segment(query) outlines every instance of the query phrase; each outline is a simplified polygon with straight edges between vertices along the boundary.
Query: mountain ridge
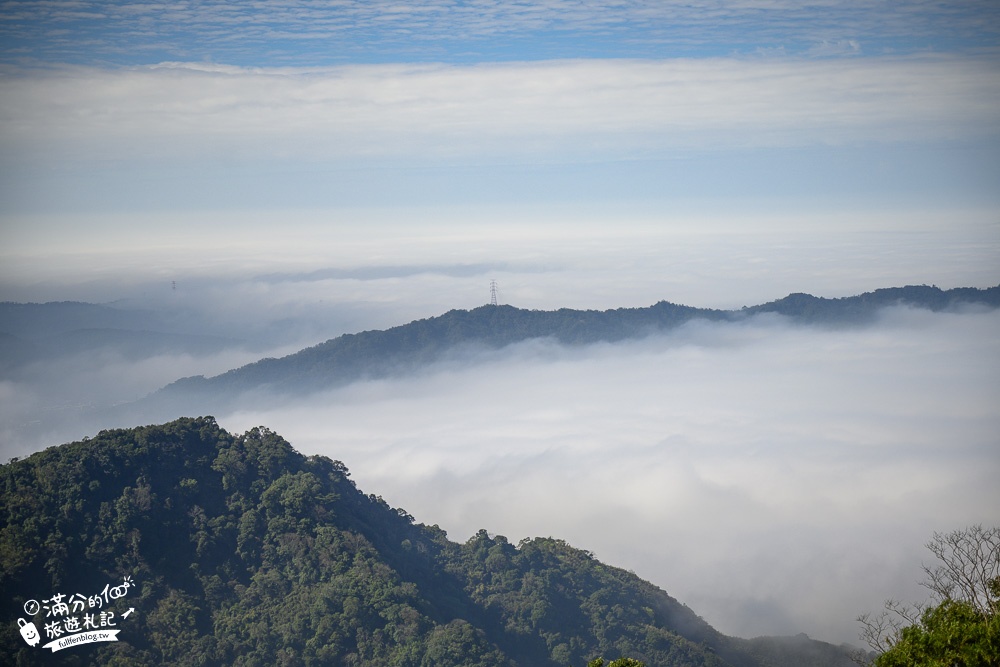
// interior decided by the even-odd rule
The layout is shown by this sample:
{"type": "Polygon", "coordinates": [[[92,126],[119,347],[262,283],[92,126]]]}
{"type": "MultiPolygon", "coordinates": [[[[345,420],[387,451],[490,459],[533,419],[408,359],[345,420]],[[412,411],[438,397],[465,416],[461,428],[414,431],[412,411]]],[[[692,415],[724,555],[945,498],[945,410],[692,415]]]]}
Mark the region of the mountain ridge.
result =
{"type": "Polygon", "coordinates": [[[485,305],[469,310],[454,309],[435,317],[422,319],[387,329],[345,334],[280,358],[265,358],[212,377],[192,376],[177,380],[150,396],[183,399],[186,395],[196,401],[221,392],[229,395],[259,389],[292,393],[313,391],[343,385],[359,379],[378,379],[441,359],[443,353],[460,345],[478,345],[492,350],[534,338],[551,338],[563,344],[575,345],[631,339],[674,328],[695,319],[733,323],[758,315],[773,314],[801,323],[814,325],[851,326],[871,321],[882,308],[901,305],[938,311],[970,305],[1000,308],[1000,285],[984,289],[964,287],[947,290],[927,285],[880,289],[854,296],[831,299],[796,292],[778,300],[738,310],[719,310],[680,305],[662,301],[645,308],[621,308],[603,311],[562,309],[552,311],[520,309],[509,305],[485,305]]]}
{"type": "MultiPolygon", "coordinates": [[[[117,615],[120,643],[74,647],[55,656],[65,664],[352,665],[359,667],[551,667],[582,664],[598,656],[632,655],[653,667],[847,667],[846,650],[802,637],[743,640],[722,635],[679,601],[633,574],[600,562],[591,554],[552,537],[526,539],[515,545],[482,529],[463,544],[452,542],[441,528],[418,523],[408,513],[358,489],[345,465],[322,456],[305,457],[275,433],[261,426],[234,437],[207,416],[136,428],[103,430],[92,438],[53,447],[0,467],[0,595],[4,600],[0,652],[22,665],[50,664],[48,655],[20,640],[17,620],[30,599],[52,602],[58,594],[98,591],[109,582],[131,582],[124,600],[101,609],[117,615]]],[[[52,639],[52,614],[38,608],[28,617],[52,639]]]]}

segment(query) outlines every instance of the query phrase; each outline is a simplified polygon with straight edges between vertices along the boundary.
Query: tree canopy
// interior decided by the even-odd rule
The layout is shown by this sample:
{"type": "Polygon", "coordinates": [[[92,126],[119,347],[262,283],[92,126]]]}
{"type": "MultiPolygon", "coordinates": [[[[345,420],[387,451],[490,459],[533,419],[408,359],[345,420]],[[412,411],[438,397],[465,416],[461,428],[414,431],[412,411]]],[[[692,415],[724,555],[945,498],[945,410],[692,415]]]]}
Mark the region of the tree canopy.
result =
{"type": "Polygon", "coordinates": [[[876,667],[1000,667],[1000,564],[1000,527],[986,528],[976,525],[962,530],[936,534],[926,546],[938,560],[935,565],[923,567],[928,578],[922,584],[931,591],[931,604],[907,606],[890,599],[884,612],[877,616],[866,614],[858,619],[862,624],[862,636],[877,654],[872,663],[876,667]]]}
{"type": "MultiPolygon", "coordinates": [[[[106,430],[89,440],[51,448],[0,467],[0,625],[0,652],[6,664],[179,665],[410,667],[562,667],[585,664],[606,655],[624,656],[652,667],[730,667],[841,666],[843,661],[766,660],[759,645],[722,635],[677,600],[633,574],[601,563],[593,555],[553,538],[524,539],[517,544],[482,530],[463,543],[452,542],[440,527],[417,524],[412,516],[357,488],[344,464],[327,458],[302,456],[277,434],[261,426],[238,436],[227,433],[209,416],[132,429],[106,430]],[[35,624],[43,644],[72,635],[80,623],[104,621],[120,631],[118,641],[72,647],[54,654],[21,638],[18,619],[35,624]],[[86,605],[104,592],[101,609],[86,605]]],[[[635,662],[614,661],[615,667],[636,667],[635,662]]]]}

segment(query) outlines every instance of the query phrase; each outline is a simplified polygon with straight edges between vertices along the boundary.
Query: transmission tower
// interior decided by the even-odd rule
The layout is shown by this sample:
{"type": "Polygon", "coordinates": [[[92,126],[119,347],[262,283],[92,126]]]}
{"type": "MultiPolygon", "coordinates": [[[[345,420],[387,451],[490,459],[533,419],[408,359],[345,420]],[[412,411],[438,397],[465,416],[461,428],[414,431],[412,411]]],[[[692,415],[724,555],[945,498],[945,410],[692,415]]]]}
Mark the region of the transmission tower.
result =
{"type": "Polygon", "coordinates": [[[498,305],[497,294],[497,280],[491,280],[490,287],[490,296],[491,294],[490,303],[493,307],[498,305]]]}

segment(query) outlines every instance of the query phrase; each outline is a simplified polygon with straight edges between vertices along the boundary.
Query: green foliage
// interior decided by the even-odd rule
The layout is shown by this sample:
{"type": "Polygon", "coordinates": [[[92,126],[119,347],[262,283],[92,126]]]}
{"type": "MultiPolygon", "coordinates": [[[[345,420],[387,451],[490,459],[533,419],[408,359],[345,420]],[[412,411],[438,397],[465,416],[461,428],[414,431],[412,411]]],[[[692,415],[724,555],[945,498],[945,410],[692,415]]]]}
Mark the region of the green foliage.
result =
{"type": "Polygon", "coordinates": [[[962,530],[936,534],[926,546],[938,560],[936,565],[923,567],[928,579],[922,584],[929,589],[937,602],[922,609],[905,606],[893,601],[886,602],[886,611],[879,616],[863,615],[858,619],[862,624],[862,636],[877,654],[872,664],[876,667],[1000,667],[1000,537],[1000,527],[987,528],[975,525],[962,530]]]}
{"type": "Polygon", "coordinates": [[[508,632],[525,638],[525,648],[532,651],[535,664],[541,664],[544,656],[559,664],[579,663],[596,655],[612,653],[635,655],[655,665],[714,665],[723,663],[701,644],[721,645],[724,639],[691,611],[655,587],[622,570],[604,565],[585,552],[553,538],[525,540],[516,547],[501,536],[493,538],[481,530],[451,558],[449,566],[466,577],[473,600],[492,614],[495,623],[508,632]]]}
{"type": "Polygon", "coordinates": [[[587,667],[645,667],[644,663],[631,658],[620,658],[609,663],[605,663],[604,658],[599,658],[588,663],[587,667]]]}
{"type": "Polygon", "coordinates": [[[897,641],[891,648],[875,659],[874,667],[997,667],[1000,663],[1000,615],[981,612],[966,602],[949,600],[928,609],[922,615],[919,623],[903,628],[897,641]]]}
{"type": "MultiPolygon", "coordinates": [[[[343,464],[324,457],[301,457],[278,435],[262,427],[234,437],[207,417],[133,429],[105,430],[91,440],[52,448],[0,468],[0,632],[0,655],[9,664],[151,665],[345,665],[353,667],[563,667],[611,654],[635,656],[610,663],[610,667],[761,666],[738,640],[723,637],[680,603],[634,575],[598,562],[592,555],[549,537],[515,544],[481,531],[464,544],[452,543],[439,527],[415,524],[411,515],[357,489],[343,464]],[[16,626],[23,602],[56,594],[91,593],[128,575],[136,583],[126,599],[135,614],[120,624],[119,642],[75,647],[52,654],[23,643],[16,626]]],[[[46,620],[42,611],[32,619],[40,629],[46,620]]]]}

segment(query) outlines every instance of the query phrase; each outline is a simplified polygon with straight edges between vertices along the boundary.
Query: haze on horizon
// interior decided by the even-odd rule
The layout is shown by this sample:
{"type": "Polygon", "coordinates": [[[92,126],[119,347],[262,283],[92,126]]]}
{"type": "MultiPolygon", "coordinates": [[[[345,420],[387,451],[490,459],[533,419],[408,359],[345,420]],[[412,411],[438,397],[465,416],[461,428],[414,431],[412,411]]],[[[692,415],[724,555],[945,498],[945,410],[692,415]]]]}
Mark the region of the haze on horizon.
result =
{"type": "MultiPolygon", "coordinates": [[[[162,314],[179,330],[230,340],[212,353],[168,352],[136,359],[111,346],[97,354],[62,355],[0,380],[0,429],[8,457],[86,435],[69,418],[38,440],[17,440],[17,426],[88,399],[101,404],[132,400],[183,375],[214,373],[346,333],[394,325],[488,302],[490,279],[498,279],[504,304],[543,309],[646,306],[661,300],[701,307],[738,308],[801,292],[835,298],[905,284],[988,287],[1000,282],[1000,10],[989,1],[878,4],[856,1],[573,2],[271,3],[253,10],[213,1],[190,6],[80,0],[74,12],[32,1],[0,7],[0,300],[27,302],[78,300],[162,314]]],[[[1000,323],[992,313],[897,313],[859,331],[833,332],[759,321],[742,328],[689,327],[660,339],[574,351],[527,343],[485,363],[445,365],[399,381],[361,384],[263,412],[216,415],[227,430],[267,424],[301,450],[344,460],[360,486],[463,538],[481,526],[512,538],[551,533],[650,579],[728,633],[805,633],[830,641],[852,641],[853,618],[888,597],[918,597],[920,546],[932,533],[986,520],[996,501],[1000,323]]]]}

